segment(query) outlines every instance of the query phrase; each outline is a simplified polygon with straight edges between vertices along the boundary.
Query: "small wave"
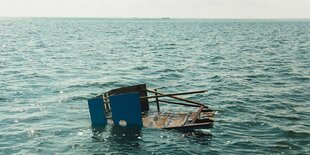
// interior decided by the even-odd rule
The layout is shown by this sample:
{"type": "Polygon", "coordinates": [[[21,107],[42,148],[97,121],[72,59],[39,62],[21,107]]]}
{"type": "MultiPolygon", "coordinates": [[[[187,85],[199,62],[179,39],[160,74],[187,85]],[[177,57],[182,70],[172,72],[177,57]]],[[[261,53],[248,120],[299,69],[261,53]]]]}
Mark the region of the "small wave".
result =
{"type": "Polygon", "coordinates": [[[164,44],[164,46],[176,46],[178,44],[171,43],[167,43],[169,44],[164,44]]]}
{"type": "Polygon", "coordinates": [[[273,86],[283,86],[287,84],[288,83],[277,81],[270,84],[273,86]]]}
{"type": "Polygon", "coordinates": [[[156,72],[161,73],[174,72],[176,71],[173,69],[165,68],[167,69],[164,69],[156,71],[156,72]]]}
{"type": "Polygon", "coordinates": [[[293,130],[289,130],[285,132],[285,135],[286,137],[297,138],[310,137],[310,132],[308,131],[299,131],[293,130]]]}
{"type": "Polygon", "coordinates": [[[292,79],[290,80],[293,80],[301,82],[309,82],[310,81],[310,77],[302,76],[304,77],[298,76],[294,76],[290,78],[292,79]]]}
{"type": "Polygon", "coordinates": [[[129,48],[134,49],[140,49],[142,47],[138,46],[130,45],[129,48]]]}
{"type": "Polygon", "coordinates": [[[145,70],[150,68],[146,66],[140,66],[138,67],[133,68],[133,70],[140,70],[138,71],[142,70],[145,70]]]}
{"type": "Polygon", "coordinates": [[[221,60],[225,60],[225,58],[221,56],[214,56],[216,57],[212,57],[211,61],[221,60]]]}
{"type": "Polygon", "coordinates": [[[266,116],[270,118],[273,118],[286,120],[297,121],[301,120],[301,119],[298,115],[286,114],[279,115],[271,114],[264,114],[264,116],[266,116]]]}
{"type": "Polygon", "coordinates": [[[74,96],[72,97],[71,97],[67,100],[65,100],[69,102],[70,101],[85,101],[90,98],[86,97],[87,96],[74,96]]]}
{"type": "Polygon", "coordinates": [[[100,88],[107,88],[105,87],[113,85],[117,82],[107,82],[105,83],[96,82],[92,83],[80,84],[68,86],[68,88],[93,88],[91,87],[100,88]]]}
{"type": "Polygon", "coordinates": [[[278,134],[278,136],[282,137],[298,139],[298,138],[303,139],[305,137],[310,137],[310,133],[308,129],[307,130],[304,126],[296,125],[274,125],[274,127],[269,129],[270,134],[271,133],[274,132],[278,134]]]}
{"type": "Polygon", "coordinates": [[[248,75],[244,76],[244,77],[252,79],[261,78],[272,78],[272,76],[264,74],[255,74],[253,75],[248,75]]]}
{"type": "Polygon", "coordinates": [[[44,42],[42,41],[38,41],[35,45],[36,48],[45,48],[46,46],[44,42]]]}
{"type": "Polygon", "coordinates": [[[165,78],[163,79],[170,78],[180,78],[184,76],[182,74],[172,73],[171,74],[161,75],[161,78],[165,78]]]}
{"type": "Polygon", "coordinates": [[[8,99],[0,97],[0,102],[3,101],[7,101],[8,99]]]}
{"type": "Polygon", "coordinates": [[[165,49],[170,50],[175,49],[177,48],[171,47],[164,47],[166,48],[162,48],[165,49]]]}
{"type": "Polygon", "coordinates": [[[213,76],[209,79],[221,79],[221,76],[217,75],[213,76]]]}

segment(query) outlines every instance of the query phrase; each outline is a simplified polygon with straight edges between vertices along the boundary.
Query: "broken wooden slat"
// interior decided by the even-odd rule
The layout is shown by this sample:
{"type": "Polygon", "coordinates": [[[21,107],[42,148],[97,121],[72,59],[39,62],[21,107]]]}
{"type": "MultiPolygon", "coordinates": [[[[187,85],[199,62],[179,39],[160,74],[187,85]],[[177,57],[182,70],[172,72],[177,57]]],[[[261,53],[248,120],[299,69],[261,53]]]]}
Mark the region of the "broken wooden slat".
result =
{"type": "MultiPolygon", "coordinates": [[[[186,95],[191,94],[204,93],[208,91],[206,90],[202,90],[200,91],[193,91],[189,92],[175,93],[171,94],[157,95],[156,94],[159,94],[157,93],[154,94],[156,95],[154,96],[145,96],[139,98],[143,99],[145,98],[149,99],[152,98],[167,97],[175,96],[180,95],[186,95]]],[[[156,90],[153,92],[157,92],[157,90],[155,89],[156,90]]]]}
{"type": "Polygon", "coordinates": [[[181,105],[195,107],[201,107],[199,105],[195,105],[183,103],[175,102],[163,100],[158,100],[158,101],[166,103],[173,104],[181,105]]]}
{"type": "Polygon", "coordinates": [[[195,116],[194,114],[194,117],[192,121],[194,124],[198,118],[199,117],[202,110],[203,110],[204,106],[201,106],[197,112],[195,116]]]}
{"type": "MultiPolygon", "coordinates": [[[[183,101],[187,102],[201,106],[203,106],[207,108],[208,108],[208,107],[201,103],[194,101],[186,99],[180,97],[172,96],[167,96],[169,97],[183,101]]],[[[152,90],[146,89],[148,92],[156,93],[162,95],[166,95],[163,93],[161,93],[157,91],[158,92],[156,92],[152,90]]]]}

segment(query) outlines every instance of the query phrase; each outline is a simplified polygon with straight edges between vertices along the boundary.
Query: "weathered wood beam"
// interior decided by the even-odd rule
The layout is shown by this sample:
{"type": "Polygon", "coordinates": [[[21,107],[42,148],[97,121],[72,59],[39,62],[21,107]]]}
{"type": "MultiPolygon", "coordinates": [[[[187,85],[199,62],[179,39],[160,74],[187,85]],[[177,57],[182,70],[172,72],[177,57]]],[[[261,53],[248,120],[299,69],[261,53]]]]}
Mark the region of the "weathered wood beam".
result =
{"type": "MultiPolygon", "coordinates": [[[[203,93],[207,92],[207,90],[200,90],[202,91],[198,91],[184,92],[180,93],[166,94],[160,95],[150,96],[146,96],[140,97],[141,99],[145,98],[149,99],[152,98],[167,97],[175,96],[180,95],[186,95],[190,94],[203,93]]],[[[158,94],[160,93],[156,93],[154,94],[158,94]]],[[[158,91],[153,91],[156,92],[158,91]]]]}
{"type": "Polygon", "coordinates": [[[158,101],[171,104],[181,105],[195,107],[201,107],[198,105],[189,104],[183,103],[175,102],[163,100],[158,100],[158,101]]]}
{"type": "MultiPolygon", "coordinates": [[[[172,96],[166,96],[169,97],[179,100],[183,101],[197,105],[202,106],[208,108],[207,106],[201,103],[194,101],[186,99],[180,97],[172,96]]],[[[166,94],[158,92],[159,91],[155,91],[147,89],[146,89],[148,92],[155,93],[162,95],[166,95],[166,94]]]]}

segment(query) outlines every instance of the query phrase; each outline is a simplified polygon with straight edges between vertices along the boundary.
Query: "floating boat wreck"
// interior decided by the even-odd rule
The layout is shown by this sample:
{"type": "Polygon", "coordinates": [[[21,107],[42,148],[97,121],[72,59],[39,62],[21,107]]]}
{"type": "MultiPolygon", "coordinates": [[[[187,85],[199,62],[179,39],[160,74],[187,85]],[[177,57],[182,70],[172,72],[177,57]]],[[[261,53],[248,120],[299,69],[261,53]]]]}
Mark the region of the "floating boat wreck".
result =
{"type": "Polygon", "coordinates": [[[168,94],[162,93],[156,90],[147,89],[145,84],[138,85],[120,88],[111,90],[96,97],[88,100],[88,104],[91,120],[93,126],[103,126],[109,124],[124,126],[134,126],[150,128],[171,129],[186,130],[208,128],[213,125],[213,121],[214,111],[204,104],[180,97],[178,96],[207,92],[205,91],[198,91],[178,93],[168,94]],[[178,106],[168,108],[165,104],[177,105],[178,106]],[[179,106],[183,106],[188,108],[178,108],[179,106]],[[153,94],[148,97],[148,93],[153,94]],[[154,105],[149,105],[154,102],[154,105]],[[169,98],[165,100],[162,98],[169,98]],[[181,112],[177,111],[181,109],[181,112]]]}

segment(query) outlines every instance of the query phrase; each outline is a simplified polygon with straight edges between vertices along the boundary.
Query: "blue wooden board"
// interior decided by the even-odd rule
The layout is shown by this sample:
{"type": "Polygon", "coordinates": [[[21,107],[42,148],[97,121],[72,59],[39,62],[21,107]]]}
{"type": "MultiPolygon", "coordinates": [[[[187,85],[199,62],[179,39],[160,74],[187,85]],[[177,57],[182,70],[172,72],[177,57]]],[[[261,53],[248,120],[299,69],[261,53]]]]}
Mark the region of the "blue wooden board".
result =
{"type": "Polygon", "coordinates": [[[135,125],[141,127],[143,126],[142,120],[141,109],[139,94],[136,92],[132,93],[129,93],[112,96],[109,97],[112,114],[112,118],[114,122],[114,124],[118,125],[122,125],[120,123],[120,121],[125,121],[127,125],[135,125]]]}
{"type": "Polygon", "coordinates": [[[105,111],[104,102],[102,96],[101,97],[93,98],[88,100],[88,105],[90,113],[91,121],[93,126],[102,126],[107,124],[107,121],[105,111]]]}

